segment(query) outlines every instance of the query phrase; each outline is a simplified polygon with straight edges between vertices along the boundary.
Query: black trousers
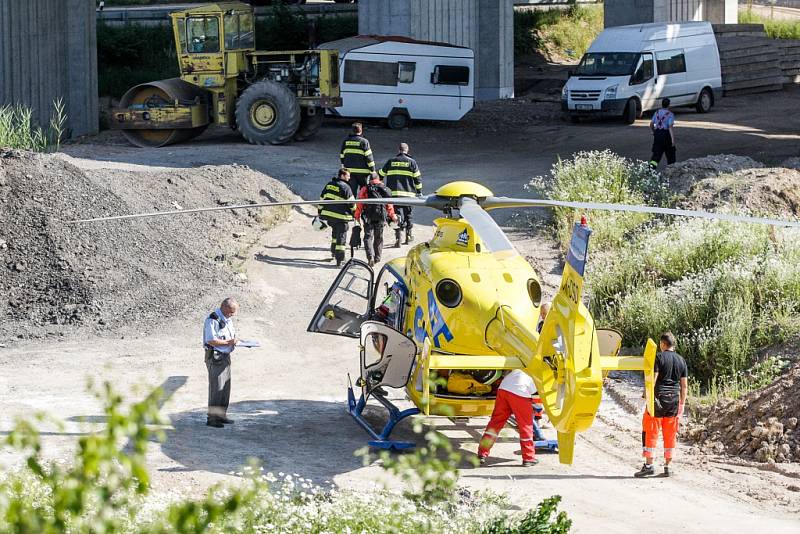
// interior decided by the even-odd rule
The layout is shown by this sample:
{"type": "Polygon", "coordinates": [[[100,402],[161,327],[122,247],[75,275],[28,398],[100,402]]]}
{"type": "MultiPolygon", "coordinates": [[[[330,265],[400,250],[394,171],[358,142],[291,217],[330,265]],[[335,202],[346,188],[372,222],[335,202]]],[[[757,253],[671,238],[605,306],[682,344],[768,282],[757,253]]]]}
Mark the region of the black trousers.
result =
{"type": "Polygon", "coordinates": [[[384,238],[383,234],[384,230],[384,222],[364,222],[364,245],[367,259],[376,263],[380,262],[381,258],[384,238]]]}
{"type": "Polygon", "coordinates": [[[230,354],[225,354],[214,351],[211,355],[207,354],[205,358],[205,362],[208,372],[209,385],[208,390],[208,419],[214,419],[225,418],[229,404],[231,385],[231,363],[230,354]]]}
{"type": "Polygon", "coordinates": [[[341,262],[345,260],[348,227],[348,223],[345,221],[333,220],[329,219],[328,222],[332,232],[331,249],[331,253],[337,262],[341,262]]]}
{"type": "Polygon", "coordinates": [[[676,149],[673,145],[669,130],[657,129],[654,134],[651,159],[650,161],[653,166],[657,166],[661,160],[665,154],[667,159],[667,164],[673,164],[676,160],[676,149]]]}
{"type": "Polygon", "coordinates": [[[408,206],[395,206],[395,212],[397,213],[399,220],[399,226],[395,231],[398,239],[401,234],[401,230],[405,229],[406,233],[410,235],[413,227],[412,211],[413,211],[412,207],[408,206]]]}
{"type": "Polygon", "coordinates": [[[371,174],[358,173],[351,170],[351,186],[354,194],[357,198],[359,192],[362,187],[367,187],[371,174]]]}

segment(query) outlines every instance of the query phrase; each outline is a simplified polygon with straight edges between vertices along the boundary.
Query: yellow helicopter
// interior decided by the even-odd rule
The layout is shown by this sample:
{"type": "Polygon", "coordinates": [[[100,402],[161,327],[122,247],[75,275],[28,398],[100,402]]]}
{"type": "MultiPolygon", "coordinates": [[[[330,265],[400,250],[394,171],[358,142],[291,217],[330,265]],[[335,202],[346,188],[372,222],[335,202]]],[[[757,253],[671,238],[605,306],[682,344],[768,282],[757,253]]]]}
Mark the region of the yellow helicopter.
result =
{"type": "MultiPolygon", "coordinates": [[[[641,356],[618,356],[622,338],[613,331],[598,330],[582,299],[590,231],[585,219],[574,226],[559,289],[538,332],[542,292],[537,274],[486,211],[503,208],[564,207],[580,210],[610,210],[685,216],[800,228],[799,222],[688,210],[644,206],[498,197],[479,183],[460,181],[446,184],[427,197],[358,200],[363,204],[390,204],[437,209],[444,215],[436,219],[434,238],[413,247],[405,257],[388,262],[377,275],[368,264],[353,258],[343,267],[310,322],[308,331],[359,338],[361,342],[360,376],[357,383],[362,392],[357,400],[351,384],[348,393],[349,412],[372,437],[371,446],[392,449],[413,447],[411,443],[389,439],[398,421],[417,413],[455,417],[490,416],[494,403],[493,384],[504,370],[522,369],[533,378],[546,413],[557,432],[557,446],[560,463],[572,464],[576,433],[587,430],[592,424],[601,401],[603,374],[614,369],[644,372],[648,412],[653,413],[655,343],[649,339],[641,356]],[[361,415],[370,397],[388,409],[389,421],[379,432],[361,415]],[[401,411],[386,398],[383,387],[404,388],[415,407],[401,411]]],[[[103,221],[221,210],[300,205],[324,205],[353,203],[346,200],[315,200],[204,208],[93,218],[75,222],[103,221]]]]}

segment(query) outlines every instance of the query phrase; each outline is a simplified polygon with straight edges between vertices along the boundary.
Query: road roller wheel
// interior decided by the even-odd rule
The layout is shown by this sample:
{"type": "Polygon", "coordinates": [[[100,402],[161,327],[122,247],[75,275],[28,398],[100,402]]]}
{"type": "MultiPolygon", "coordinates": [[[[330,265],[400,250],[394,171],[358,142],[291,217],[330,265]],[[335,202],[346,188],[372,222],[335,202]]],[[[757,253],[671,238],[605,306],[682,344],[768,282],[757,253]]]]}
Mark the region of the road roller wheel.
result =
{"type": "MultiPolygon", "coordinates": [[[[120,108],[126,108],[137,105],[145,106],[156,105],[160,102],[189,101],[199,98],[206,100],[206,91],[179,78],[174,78],[139,85],[132,88],[125,93],[120,101],[120,108]]],[[[207,124],[199,127],[184,129],[122,129],[123,133],[130,143],[140,147],[160,147],[189,140],[199,135],[207,128],[207,124]]]]}
{"type": "Polygon", "coordinates": [[[302,107],[300,124],[294,135],[294,140],[299,141],[306,141],[315,135],[321,127],[324,117],[324,109],[317,107],[302,107]]]}
{"type": "Polygon", "coordinates": [[[282,144],[290,141],[297,131],[301,121],[301,112],[299,104],[294,94],[283,84],[265,80],[255,83],[243,91],[236,103],[236,119],[238,128],[243,137],[252,144],[282,144]]]}

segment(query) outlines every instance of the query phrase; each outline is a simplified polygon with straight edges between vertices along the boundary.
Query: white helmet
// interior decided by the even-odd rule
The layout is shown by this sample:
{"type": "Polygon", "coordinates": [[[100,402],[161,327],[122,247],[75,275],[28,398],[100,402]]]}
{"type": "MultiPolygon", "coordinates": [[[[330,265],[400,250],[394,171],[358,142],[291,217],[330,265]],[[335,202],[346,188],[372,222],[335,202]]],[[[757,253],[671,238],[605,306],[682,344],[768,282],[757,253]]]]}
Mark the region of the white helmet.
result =
{"type": "Polygon", "coordinates": [[[316,230],[321,231],[326,229],[327,225],[323,219],[322,219],[318,216],[316,216],[312,221],[312,227],[316,230]]]}

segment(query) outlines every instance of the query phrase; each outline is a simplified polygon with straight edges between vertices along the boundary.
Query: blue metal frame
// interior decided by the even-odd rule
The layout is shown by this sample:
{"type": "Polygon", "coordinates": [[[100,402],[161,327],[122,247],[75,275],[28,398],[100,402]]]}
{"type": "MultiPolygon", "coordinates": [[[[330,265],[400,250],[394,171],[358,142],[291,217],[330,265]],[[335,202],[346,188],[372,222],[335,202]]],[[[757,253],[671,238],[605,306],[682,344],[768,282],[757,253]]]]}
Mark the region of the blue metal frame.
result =
{"type": "Polygon", "coordinates": [[[368,442],[369,446],[387,450],[407,450],[415,447],[415,443],[404,441],[397,441],[388,439],[395,426],[402,420],[412,415],[420,414],[420,410],[416,408],[411,408],[401,411],[387,399],[382,396],[376,395],[372,395],[389,411],[389,420],[383,428],[378,434],[363,417],[362,413],[367,404],[367,400],[369,396],[362,391],[360,398],[356,401],[352,385],[348,386],[348,410],[350,414],[356,421],[373,439],[368,442]]]}

